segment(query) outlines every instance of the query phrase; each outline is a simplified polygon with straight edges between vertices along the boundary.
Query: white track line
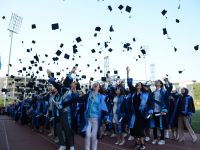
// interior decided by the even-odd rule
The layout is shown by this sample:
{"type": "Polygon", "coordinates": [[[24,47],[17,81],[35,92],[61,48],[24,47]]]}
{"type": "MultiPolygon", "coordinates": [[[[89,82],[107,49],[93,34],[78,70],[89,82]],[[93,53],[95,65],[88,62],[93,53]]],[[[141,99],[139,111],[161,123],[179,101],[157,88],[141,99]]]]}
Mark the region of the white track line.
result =
{"type": "Polygon", "coordinates": [[[10,147],[9,146],[7,134],[4,121],[3,120],[3,125],[5,136],[7,148],[7,150],[10,150],[10,147]]]}

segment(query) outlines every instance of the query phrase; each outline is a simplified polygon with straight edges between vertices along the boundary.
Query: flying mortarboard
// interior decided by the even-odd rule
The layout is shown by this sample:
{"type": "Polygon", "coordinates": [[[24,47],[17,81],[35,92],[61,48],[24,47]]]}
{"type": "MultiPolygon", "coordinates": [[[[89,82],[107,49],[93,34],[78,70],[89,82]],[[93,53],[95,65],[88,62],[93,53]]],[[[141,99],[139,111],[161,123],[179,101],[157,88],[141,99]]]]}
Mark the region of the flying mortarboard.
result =
{"type": "Polygon", "coordinates": [[[92,77],[91,76],[90,81],[93,81],[95,79],[92,77]]]}
{"type": "Polygon", "coordinates": [[[112,7],[109,5],[108,7],[109,11],[112,11],[112,7]]]}
{"type": "Polygon", "coordinates": [[[112,48],[109,48],[108,51],[111,52],[112,52],[112,48]]]}
{"type": "Polygon", "coordinates": [[[116,70],[115,69],[114,74],[118,74],[118,71],[116,70]]]}
{"type": "Polygon", "coordinates": [[[114,32],[113,26],[111,25],[109,30],[110,32],[114,32]]]}
{"type": "Polygon", "coordinates": [[[80,37],[77,37],[76,39],[77,43],[81,42],[82,41],[80,37]]]}
{"type": "Polygon", "coordinates": [[[32,24],[32,29],[35,29],[36,27],[36,25],[34,24],[32,24]]]}
{"type": "Polygon", "coordinates": [[[127,5],[125,11],[129,13],[130,13],[132,8],[131,7],[127,5]]]}
{"type": "Polygon", "coordinates": [[[94,53],[96,52],[95,49],[92,49],[91,52],[94,53]]]}
{"type": "Polygon", "coordinates": [[[65,59],[69,59],[70,57],[71,56],[65,53],[64,57],[65,59]]]}
{"type": "Polygon", "coordinates": [[[32,43],[35,44],[36,43],[35,40],[32,40],[32,43]]]}
{"type": "Polygon", "coordinates": [[[60,56],[62,52],[59,50],[57,50],[56,55],[59,56],[60,56]]]}
{"type": "Polygon", "coordinates": [[[175,46],[174,49],[175,53],[177,50],[177,48],[175,46]]]}
{"type": "Polygon", "coordinates": [[[163,35],[166,35],[167,33],[167,29],[165,28],[163,28],[163,35]]]}
{"type": "Polygon", "coordinates": [[[2,19],[5,19],[5,16],[2,16],[2,19]]]}
{"type": "Polygon", "coordinates": [[[119,5],[118,8],[120,10],[121,10],[125,7],[123,5],[119,5]]]}
{"type": "Polygon", "coordinates": [[[164,17],[167,12],[167,10],[163,9],[163,11],[161,13],[164,17]]]}
{"type": "Polygon", "coordinates": [[[23,71],[26,71],[26,67],[23,67],[23,71]]]}
{"type": "Polygon", "coordinates": [[[141,52],[144,56],[146,53],[147,52],[143,49],[141,49],[141,52]]]}
{"type": "Polygon", "coordinates": [[[61,49],[64,45],[62,42],[60,45],[60,47],[61,49]]]}
{"type": "Polygon", "coordinates": [[[101,29],[99,26],[95,28],[95,31],[100,31],[101,29]]]}
{"type": "Polygon", "coordinates": [[[178,19],[176,19],[176,23],[180,23],[180,20],[178,19]]]}
{"type": "Polygon", "coordinates": [[[106,82],[106,77],[101,77],[101,80],[104,82],[106,82]]]}
{"type": "Polygon", "coordinates": [[[59,29],[59,24],[57,23],[50,25],[52,26],[52,30],[53,30],[59,29]]]}
{"type": "Polygon", "coordinates": [[[197,51],[199,49],[199,45],[194,46],[194,49],[197,51]]]}

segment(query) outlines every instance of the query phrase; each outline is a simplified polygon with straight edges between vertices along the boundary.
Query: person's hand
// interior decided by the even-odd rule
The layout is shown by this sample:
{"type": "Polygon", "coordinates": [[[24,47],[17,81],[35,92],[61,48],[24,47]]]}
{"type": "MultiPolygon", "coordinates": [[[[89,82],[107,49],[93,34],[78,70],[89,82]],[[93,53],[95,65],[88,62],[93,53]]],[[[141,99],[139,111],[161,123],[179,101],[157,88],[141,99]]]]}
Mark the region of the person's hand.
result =
{"type": "Polygon", "coordinates": [[[161,115],[166,115],[166,113],[165,112],[161,112],[161,115]]]}
{"type": "Polygon", "coordinates": [[[49,76],[50,76],[52,72],[48,69],[46,70],[48,71],[46,71],[48,75],[49,76]]]}
{"type": "Polygon", "coordinates": [[[77,68],[75,67],[73,67],[71,71],[71,73],[75,73],[75,72],[77,68]]]}
{"type": "Polygon", "coordinates": [[[130,72],[130,69],[127,65],[126,70],[128,72],[130,72]]]}

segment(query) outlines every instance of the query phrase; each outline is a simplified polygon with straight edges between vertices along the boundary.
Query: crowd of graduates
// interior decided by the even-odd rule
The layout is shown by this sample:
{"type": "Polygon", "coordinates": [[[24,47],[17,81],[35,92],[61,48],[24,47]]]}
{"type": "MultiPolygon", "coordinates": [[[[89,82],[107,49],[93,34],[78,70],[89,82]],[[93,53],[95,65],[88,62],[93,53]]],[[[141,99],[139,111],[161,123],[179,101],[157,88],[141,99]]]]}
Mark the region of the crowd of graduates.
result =
{"type": "Polygon", "coordinates": [[[155,81],[155,90],[151,91],[151,86],[147,84],[139,82],[133,85],[133,79],[128,76],[130,71],[129,67],[126,68],[127,74],[127,82],[128,88],[125,88],[123,84],[118,82],[114,85],[111,80],[107,77],[108,87],[98,82],[90,82],[86,89],[81,88],[80,84],[72,78],[72,74],[76,72],[76,67],[75,67],[67,74],[65,79],[58,81],[52,75],[52,71],[48,70],[47,71],[49,78],[48,82],[54,87],[42,93],[33,94],[29,97],[24,97],[19,101],[7,106],[7,112],[15,121],[30,125],[32,130],[36,130],[42,133],[48,133],[48,136],[54,137],[54,141],[60,144],[59,150],[74,149],[74,135],[79,134],[83,136],[85,141],[85,150],[97,150],[97,141],[105,136],[109,136],[111,138],[116,138],[116,142],[112,144],[120,146],[124,144],[126,139],[132,141],[136,149],[145,149],[146,147],[145,142],[151,142],[153,144],[164,145],[166,141],[165,138],[171,138],[180,142],[184,142],[184,130],[187,129],[192,139],[192,142],[196,142],[197,138],[191,126],[191,118],[195,110],[193,99],[189,94],[188,89],[182,88],[180,92],[173,89],[173,86],[166,77],[163,82],[160,80],[155,81]],[[152,128],[152,135],[150,131],[152,128]]]}

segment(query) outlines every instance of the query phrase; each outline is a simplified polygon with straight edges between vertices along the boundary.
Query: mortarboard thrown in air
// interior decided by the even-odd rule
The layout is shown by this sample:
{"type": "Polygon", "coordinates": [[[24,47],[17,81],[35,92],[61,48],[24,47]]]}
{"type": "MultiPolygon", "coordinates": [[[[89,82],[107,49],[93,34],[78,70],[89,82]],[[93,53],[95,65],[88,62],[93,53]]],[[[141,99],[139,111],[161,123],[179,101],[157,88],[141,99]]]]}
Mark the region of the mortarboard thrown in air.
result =
{"type": "Polygon", "coordinates": [[[95,49],[92,49],[91,52],[94,53],[96,52],[95,49]]]}
{"type": "Polygon", "coordinates": [[[79,37],[76,38],[77,43],[81,42],[83,40],[79,37]]]}
{"type": "Polygon", "coordinates": [[[59,24],[57,23],[55,23],[50,26],[52,26],[52,30],[60,29],[59,28],[59,24]]]}
{"type": "Polygon", "coordinates": [[[176,23],[180,23],[180,20],[178,19],[176,19],[176,23]]]}
{"type": "Polygon", "coordinates": [[[164,17],[167,12],[167,10],[163,9],[163,11],[161,13],[164,17]]]}
{"type": "Polygon", "coordinates": [[[56,55],[59,56],[60,56],[62,52],[59,50],[57,50],[56,55]]]}
{"type": "Polygon", "coordinates": [[[120,10],[121,10],[125,7],[123,5],[119,5],[118,8],[120,10]]]}
{"type": "Polygon", "coordinates": [[[197,51],[199,49],[199,45],[194,46],[194,49],[197,51]]]}
{"type": "Polygon", "coordinates": [[[69,59],[70,57],[71,56],[65,53],[64,57],[65,59],[69,59]]]}
{"type": "Polygon", "coordinates": [[[106,77],[101,77],[101,80],[104,82],[106,82],[106,77]]]}
{"type": "Polygon", "coordinates": [[[132,8],[131,7],[127,5],[125,11],[129,13],[130,13],[132,8]]]}
{"type": "Polygon", "coordinates": [[[109,30],[110,32],[114,32],[113,26],[111,25],[109,30]]]}
{"type": "Polygon", "coordinates": [[[111,13],[112,9],[112,8],[109,4],[108,8],[111,13]]]}
{"type": "Polygon", "coordinates": [[[36,27],[36,25],[34,24],[32,24],[32,29],[35,29],[36,27]]]}
{"type": "Polygon", "coordinates": [[[101,29],[99,26],[95,28],[95,31],[100,31],[101,29]]]}
{"type": "Polygon", "coordinates": [[[60,47],[61,49],[64,45],[62,42],[60,45],[60,47]]]}

